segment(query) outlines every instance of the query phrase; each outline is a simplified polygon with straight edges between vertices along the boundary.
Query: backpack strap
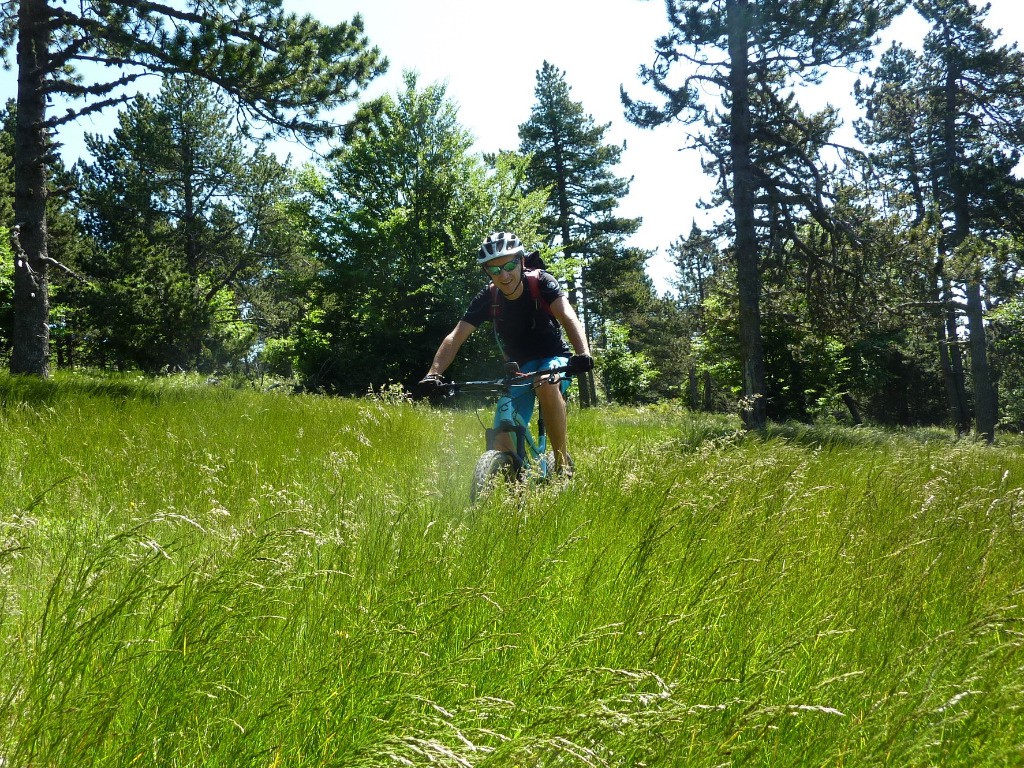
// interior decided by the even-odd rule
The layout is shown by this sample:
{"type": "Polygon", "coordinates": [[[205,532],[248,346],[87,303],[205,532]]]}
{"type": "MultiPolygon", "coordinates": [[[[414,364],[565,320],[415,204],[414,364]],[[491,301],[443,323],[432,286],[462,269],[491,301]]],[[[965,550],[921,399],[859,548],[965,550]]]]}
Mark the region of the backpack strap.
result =
{"type": "Polygon", "coordinates": [[[499,350],[503,358],[507,361],[508,357],[504,349],[498,330],[498,325],[500,321],[501,311],[501,300],[496,285],[492,282],[489,286],[491,301],[491,318],[494,337],[499,350]]]}
{"type": "MultiPolygon", "coordinates": [[[[548,301],[541,295],[539,270],[524,270],[523,277],[529,292],[534,301],[536,311],[542,311],[548,315],[554,317],[548,301]]],[[[492,282],[489,287],[491,299],[491,320],[496,323],[500,318],[502,303],[496,286],[492,282]]]]}
{"type": "MultiPolygon", "coordinates": [[[[554,319],[554,315],[549,303],[541,294],[539,270],[524,270],[522,274],[528,290],[534,301],[535,312],[542,311],[554,319]]],[[[496,285],[492,282],[489,287],[491,300],[491,318],[495,336],[498,346],[504,357],[504,351],[498,331],[498,327],[501,320],[501,311],[503,302],[496,285]]]]}
{"type": "Polygon", "coordinates": [[[542,310],[551,317],[554,317],[549,304],[542,296],[540,290],[540,278],[539,274],[540,270],[528,270],[524,272],[524,279],[526,279],[531,295],[535,303],[535,309],[542,310]]]}

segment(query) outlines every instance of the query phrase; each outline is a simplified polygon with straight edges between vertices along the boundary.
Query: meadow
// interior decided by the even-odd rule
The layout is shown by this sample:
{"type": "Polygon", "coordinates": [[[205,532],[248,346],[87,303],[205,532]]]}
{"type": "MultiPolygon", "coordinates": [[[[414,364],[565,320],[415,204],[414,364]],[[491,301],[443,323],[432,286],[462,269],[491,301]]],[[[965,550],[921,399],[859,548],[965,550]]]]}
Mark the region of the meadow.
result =
{"type": "Polygon", "coordinates": [[[938,430],[886,431],[869,428],[779,426],[762,435],[743,434],[731,417],[694,414],[674,407],[572,411],[570,428],[578,472],[574,481],[498,491],[478,506],[468,504],[469,480],[483,441],[477,413],[374,398],[332,399],[137,379],[63,375],[46,382],[0,376],[0,767],[77,766],[1024,766],[1024,441],[1005,435],[994,448],[938,430]]]}

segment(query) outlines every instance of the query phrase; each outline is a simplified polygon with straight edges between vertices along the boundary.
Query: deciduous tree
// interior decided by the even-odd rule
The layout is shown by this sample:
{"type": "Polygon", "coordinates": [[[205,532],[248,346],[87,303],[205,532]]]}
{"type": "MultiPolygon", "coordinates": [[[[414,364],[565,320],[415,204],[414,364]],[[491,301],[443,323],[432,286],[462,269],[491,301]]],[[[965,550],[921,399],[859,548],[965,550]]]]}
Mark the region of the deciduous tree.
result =
{"type": "MultiPolygon", "coordinates": [[[[338,153],[323,179],[311,179],[323,280],[316,311],[307,323],[297,351],[304,377],[311,386],[355,394],[393,381],[412,385],[425,370],[439,342],[461,316],[474,292],[485,282],[474,257],[483,235],[496,228],[515,230],[528,244],[535,241],[544,192],[525,192],[525,159],[507,152],[497,156],[491,169],[471,151],[473,138],[458,121],[457,111],[441,84],[419,88],[415,74],[406,73],[404,90],[363,105],[354,120],[348,143],[338,153]]],[[[493,341],[484,333],[476,334],[460,353],[458,364],[463,369],[494,360],[493,341]]]]}

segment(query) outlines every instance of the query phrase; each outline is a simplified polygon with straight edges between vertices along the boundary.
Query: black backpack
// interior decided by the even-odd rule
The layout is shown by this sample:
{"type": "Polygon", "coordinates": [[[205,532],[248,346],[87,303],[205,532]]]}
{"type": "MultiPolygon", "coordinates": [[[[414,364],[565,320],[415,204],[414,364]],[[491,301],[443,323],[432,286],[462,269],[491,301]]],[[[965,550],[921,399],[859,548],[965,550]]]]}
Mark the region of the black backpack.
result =
{"type": "Polygon", "coordinates": [[[535,251],[526,255],[523,260],[524,266],[524,270],[546,270],[547,266],[541,257],[539,251],[535,251]]]}

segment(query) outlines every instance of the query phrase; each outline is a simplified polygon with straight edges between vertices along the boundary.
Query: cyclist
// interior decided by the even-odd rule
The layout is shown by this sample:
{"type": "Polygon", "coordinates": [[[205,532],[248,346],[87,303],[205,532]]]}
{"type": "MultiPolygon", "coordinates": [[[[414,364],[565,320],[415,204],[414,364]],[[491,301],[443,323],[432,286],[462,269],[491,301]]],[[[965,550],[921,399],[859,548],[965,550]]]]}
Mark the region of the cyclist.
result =
{"type": "MultiPolygon", "coordinates": [[[[582,325],[555,278],[543,270],[527,272],[525,264],[526,251],[518,237],[510,232],[494,232],[484,240],[477,254],[477,262],[492,282],[474,296],[463,317],[441,343],[426,376],[419,384],[422,391],[437,386],[465,340],[486,320],[493,321],[496,339],[507,361],[515,361],[523,373],[532,373],[569,365],[575,374],[592,370],[593,362],[582,325]],[[563,328],[575,352],[572,356],[562,334],[563,328]]],[[[574,470],[568,447],[566,407],[563,393],[569,382],[552,383],[546,382],[536,387],[536,398],[540,404],[554,458],[554,471],[570,478],[574,470]]],[[[513,388],[513,402],[524,423],[529,423],[533,413],[535,398],[529,384],[513,388]]],[[[510,434],[503,432],[498,434],[495,448],[501,451],[514,452],[510,434]]]]}

